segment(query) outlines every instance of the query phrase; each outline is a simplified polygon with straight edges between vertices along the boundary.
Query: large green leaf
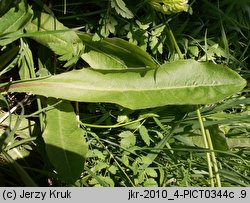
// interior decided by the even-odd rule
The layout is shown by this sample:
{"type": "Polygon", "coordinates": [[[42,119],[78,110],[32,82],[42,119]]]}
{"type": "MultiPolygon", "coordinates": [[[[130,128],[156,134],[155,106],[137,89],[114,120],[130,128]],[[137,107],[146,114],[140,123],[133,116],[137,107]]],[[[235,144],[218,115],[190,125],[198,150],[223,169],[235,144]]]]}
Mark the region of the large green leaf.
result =
{"type": "Polygon", "coordinates": [[[32,9],[29,7],[25,1],[22,1],[14,7],[12,8],[0,18],[0,45],[3,46],[8,44],[14,41],[14,40],[18,39],[17,35],[22,33],[23,31],[24,26],[32,19],[33,13],[32,9]]]}
{"type": "MultiPolygon", "coordinates": [[[[61,176],[65,180],[69,182],[74,182],[78,178],[83,169],[84,165],[84,161],[87,150],[87,145],[83,136],[83,130],[77,126],[78,124],[74,110],[69,101],[64,101],[58,105],[54,108],[46,113],[46,121],[47,125],[43,135],[44,140],[46,144],[46,150],[49,158],[51,162],[54,166],[59,176],[61,176]]],[[[54,99],[49,99],[48,103],[52,105],[57,101],[54,99]]]]}
{"type": "MultiPolygon", "coordinates": [[[[69,72],[45,78],[14,82],[8,85],[8,91],[13,92],[28,92],[49,97],[53,97],[85,102],[104,102],[115,103],[131,109],[140,109],[175,104],[205,104],[217,102],[242,90],[246,84],[246,81],[240,77],[237,73],[226,67],[209,63],[201,62],[197,62],[193,60],[182,60],[171,63],[167,63],[156,69],[151,69],[131,70],[129,69],[117,71],[98,71],[91,69],[76,70],[69,72]]],[[[3,90],[7,88],[7,87],[0,87],[3,90]]]]}
{"type": "Polygon", "coordinates": [[[106,38],[99,41],[92,41],[92,36],[85,33],[79,32],[78,35],[82,40],[86,46],[85,53],[81,56],[92,68],[99,69],[119,69],[147,67],[156,67],[156,64],[148,53],[143,50],[137,46],[130,43],[122,39],[118,38],[106,38]]]}

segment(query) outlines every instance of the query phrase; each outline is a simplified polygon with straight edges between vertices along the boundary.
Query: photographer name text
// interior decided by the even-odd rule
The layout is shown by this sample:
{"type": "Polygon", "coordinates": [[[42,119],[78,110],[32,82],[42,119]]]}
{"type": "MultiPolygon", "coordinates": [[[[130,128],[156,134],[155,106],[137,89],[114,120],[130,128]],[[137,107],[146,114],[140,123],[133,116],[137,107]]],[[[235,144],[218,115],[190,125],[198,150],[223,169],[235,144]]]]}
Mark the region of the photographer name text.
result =
{"type": "Polygon", "coordinates": [[[6,200],[31,199],[36,200],[57,199],[71,199],[72,197],[72,195],[70,191],[68,190],[63,190],[51,189],[48,191],[27,191],[25,190],[17,191],[13,189],[6,189],[2,191],[1,192],[1,197],[0,199],[6,200]]]}

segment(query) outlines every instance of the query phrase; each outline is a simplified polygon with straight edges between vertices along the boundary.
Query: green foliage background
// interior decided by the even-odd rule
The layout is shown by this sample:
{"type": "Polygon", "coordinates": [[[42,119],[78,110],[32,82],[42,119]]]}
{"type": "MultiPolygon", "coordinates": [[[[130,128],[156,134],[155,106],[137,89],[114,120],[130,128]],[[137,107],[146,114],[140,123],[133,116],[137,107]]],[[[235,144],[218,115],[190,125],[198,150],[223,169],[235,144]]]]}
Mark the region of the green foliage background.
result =
{"type": "MultiPolygon", "coordinates": [[[[78,0],[66,1],[17,0],[13,1],[4,0],[0,2],[0,159],[0,186],[222,186],[250,186],[250,136],[249,83],[241,90],[245,83],[239,76],[249,81],[249,70],[250,8],[248,0],[190,0],[187,6],[186,1],[161,1],[160,5],[153,0],[134,1],[130,0],[78,0]],[[58,75],[59,80],[68,84],[81,84],[80,74],[74,74],[75,79],[68,82],[69,76],[83,68],[91,67],[89,78],[91,82],[92,71],[104,71],[117,72],[117,78],[131,71],[145,71],[156,68],[168,67],[169,63],[177,64],[181,59],[185,65],[194,60],[217,64],[218,71],[210,71],[202,72],[204,78],[219,81],[223,77],[227,82],[230,71],[233,83],[220,90],[220,94],[230,88],[232,92],[217,103],[196,106],[193,102],[186,105],[161,105],[155,108],[141,109],[138,99],[136,109],[132,110],[116,104],[103,103],[97,101],[90,103],[72,99],[66,100],[47,98],[49,90],[43,91],[43,85],[37,86],[43,76],[58,75]],[[31,86],[18,91],[12,90],[17,86],[14,81],[20,80],[17,84],[26,84],[31,79],[31,86]],[[223,72],[222,65],[231,68],[223,72]],[[38,95],[31,94],[34,87],[38,95]],[[65,73],[64,81],[59,73],[65,73]],[[239,84],[240,89],[235,88],[239,84]]],[[[184,67],[176,76],[178,85],[189,73],[195,81],[202,84],[203,78],[197,77],[198,71],[185,73],[184,67]]],[[[107,78],[102,87],[110,87],[112,79],[107,78]]],[[[63,98],[51,87],[52,97],[63,98]]],[[[70,88],[67,92],[62,89],[60,94],[71,94],[70,88]]],[[[126,80],[132,84],[136,81],[126,80]]],[[[118,85],[126,86],[126,82],[118,85]]]]}

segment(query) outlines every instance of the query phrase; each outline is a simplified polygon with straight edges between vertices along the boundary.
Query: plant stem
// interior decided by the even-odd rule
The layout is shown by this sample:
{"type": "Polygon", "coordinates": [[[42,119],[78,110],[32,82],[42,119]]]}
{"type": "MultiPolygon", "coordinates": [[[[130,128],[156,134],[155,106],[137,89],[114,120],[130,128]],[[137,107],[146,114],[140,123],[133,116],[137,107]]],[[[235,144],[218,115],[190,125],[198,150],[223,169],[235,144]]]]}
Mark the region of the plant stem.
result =
{"type": "MultiPolygon", "coordinates": [[[[206,133],[203,122],[200,111],[198,106],[197,105],[197,109],[196,111],[200,126],[203,139],[204,143],[206,149],[210,148],[209,147],[207,139],[206,133]]],[[[207,152],[206,155],[207,159],[208,167],[210,182],[210,186],[213,187],[214,187],[214,180],[212,167],[211,156],[209,152],[207,152]]]]}
{"type": "MultiPolygon", "coordinates": [[[[80,113],[79,108],[79,104],[76,100],[75,104],[76,110],[76,118],[79,123],[80,120],[80,115],[79,111],[80,113]]],[[[80,126],[80,124],[78,124],[78,129],[80,126]]]]}
{"type": "Polygon", "coordinates": [[[136,187],[135,186],[133,182],[129,177],[129,176],[122,167],[116,159],[114,155],[113,156],[112,152],[110,152],[106,146],[99,140],[98,141],[105,149],[110,155],[111,158],[115,161],[117,165],[125,176],[130,183],[132,187],[136,187]]]}
{"type": "MultiPolygon", "coordinates": [[[[213,150],[214,150],[211,138],[209,130],[206,129],[205,132],[206,132],[206,136],[208,143],[209,148],[211,151],[210,155],[211,153],[211,155],[213,167],[215,174],[216,181],[217,187],[221,187],[221,184],[219,172],[216,158],[215,153],[213,150]]],[[[203,118],[203,121],[205,121],[205,118],[203,118]]]]}
{"type": "Polygon", "coordinates": [[[67,11],[67,2],[68,1],[64,0],[64,9],[63,14],[66,15],[67,11]]]}
{"type": "Polygon", "coordinates": [[[89,174],[90,176],[96,179],[101,186],[105,187],[109,187],[109,185],[98,176],[85,165],[84,167],[84,171],[85,169],[89,174]]]}
{"type": "Polygon", "coordinates": [[[132,121],[124,123],[119,123],[112,125],[99,125],[84,123],[80,121],[79,120],[80,125],[84,126],[84,127],[99,128],[117,128],[125,126],[139,122],[145,119],[146,118],[139,118],[139,119],[132,121]]]}
{"type": "MultiPolygon", "coordinates": [[[[41,131],[42,133],[44,131],[45,127],[44,118],[43,120],[44,116],[42,111],[40,114],[39,112],[39,119],[41,131]]],[[[37,96],[37,101],[38,111],[41,111],[42,107],[41,100],[39,96],[37,96]]]]}
{"type": "Polygon", "coordinates": [[[183,59],[183,56],[179,47],[175,38],[171,29],[167,23],[168,33],[168,34],[170,38],[171,43],[173,44],[175,48],[180,59],[183,59]]]}

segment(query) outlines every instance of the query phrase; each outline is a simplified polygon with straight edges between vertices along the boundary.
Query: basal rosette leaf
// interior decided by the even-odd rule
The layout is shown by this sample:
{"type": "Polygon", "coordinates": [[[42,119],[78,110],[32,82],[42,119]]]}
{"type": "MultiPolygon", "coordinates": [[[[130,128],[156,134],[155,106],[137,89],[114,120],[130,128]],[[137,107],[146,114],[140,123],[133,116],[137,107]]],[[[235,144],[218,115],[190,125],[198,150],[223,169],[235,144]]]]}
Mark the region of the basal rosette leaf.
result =
{"type": "MultiPolygon", "coordinates": [[[[80,177],[81,172],[83,171],[84,163],[86,155],[88,148],[83,135],[84,134],[82,129],[78,127],[78,122],[72,106],[69,101],[63,101],[54,108],[46,113],[46,127],[43,136],[46,145],[45,146],[47,154],[51,162],[59,176],[60,176],[65,180],[72,183],[76,181],[76,179],[80,177]]],[[[56,103],[58,101],[55,99],[49,98],[48,102],[50,106],[56,103]]]]}
{"type": "Polygon", "coordinates": [[[52,97],[84,102],[101,102],[114,103],[132,109],[140,109],[149,108],[167,105],[183,105],[208,104],[218,102],[242,90],[246,86],[246,81],[234,71],[224,66],[205,62],[199,62],[192,60],[181,60],[165,64],[156,69],[142,69],[132,70],[128,69],[116,71],[100,71],[89,69],[76,70],[61,74],[49,77],[23,81],[17,81],[4,87],[0,87],[0,89],[12,92],[28,92],[48,97],[52,97]]]}
{"type": "Polygon", "coordinates": [[[99,41],[93,41],[91,35],[82,32],[78,32],[78,37],[82,40],[86,47],[85,51],[80,57],[87,62],[91,67],[95,69],[112,70],[135,68],[149,67],[153,68],[157,66],[155,62],[152,58],[148,53],[137,46],[130,43],[122,39],[118,38],[106,38],[99,41]]]}

